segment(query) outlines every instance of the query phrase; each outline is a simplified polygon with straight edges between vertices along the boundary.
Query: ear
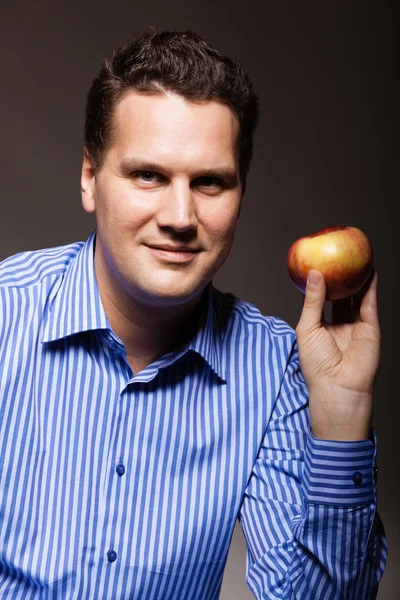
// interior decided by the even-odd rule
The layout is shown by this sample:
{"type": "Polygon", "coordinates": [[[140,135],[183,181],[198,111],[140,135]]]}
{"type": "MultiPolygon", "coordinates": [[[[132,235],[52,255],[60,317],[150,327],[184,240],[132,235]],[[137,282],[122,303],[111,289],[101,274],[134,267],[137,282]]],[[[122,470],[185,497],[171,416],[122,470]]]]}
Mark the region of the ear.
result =
{"type": "Polygon", "coordinates": [[[88,151],[85,146],[84,152],[81,176],[81,192],[82,204],[85,211],[90,214],[95,212],[95,199],[94,195],[95,179],[95,173],[91,158],[88,151]]]}

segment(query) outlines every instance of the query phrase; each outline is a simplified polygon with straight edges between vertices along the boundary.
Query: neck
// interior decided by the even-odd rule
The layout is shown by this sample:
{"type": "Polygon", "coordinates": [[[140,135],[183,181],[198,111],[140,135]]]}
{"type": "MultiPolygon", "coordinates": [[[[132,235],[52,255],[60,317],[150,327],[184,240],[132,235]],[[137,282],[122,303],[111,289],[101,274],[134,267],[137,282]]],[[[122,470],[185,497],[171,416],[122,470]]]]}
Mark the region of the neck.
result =
{"type": "Polygon", "coordinates": [[[101,298],[105,312],[113,330],[125,345],[128,361],[136,374],[154,361],[183,343],[190,340],[198,326],[201,312],[203,294],[187,303],[171,306],[147,305],[128,295],[109,279],[103,268],[97,264],[95,259],[95,270],[101,298]]]}

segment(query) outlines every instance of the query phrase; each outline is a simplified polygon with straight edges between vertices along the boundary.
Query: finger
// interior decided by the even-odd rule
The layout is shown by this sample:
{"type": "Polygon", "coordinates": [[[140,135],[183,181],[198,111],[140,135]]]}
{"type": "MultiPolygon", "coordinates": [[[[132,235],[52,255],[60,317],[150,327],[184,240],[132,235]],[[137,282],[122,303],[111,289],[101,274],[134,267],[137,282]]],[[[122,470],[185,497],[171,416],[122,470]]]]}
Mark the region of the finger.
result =
{"type": "MultiPolygon", "coordinates": [[[[326,324],[328,323],[326,317],[325,307],[325,303],[324,303],[322,311],[321,319],[322,323],[326,324]]],[[[302,292],[301,294],[302,298],[302,304],[304,307],[305,296],[302,292]]]]}
{"type": "Polygon", "coordinates": [[[378,326],[379,322],[378,318],[377,299],[377,288],[378,278],[377,273],[375,270],[366,284],[367,288],[364,294],[359,301],[361,301],[360,308],[360,316],[362,321],[366,323],[374,326],[378,326]]]}
{"type": "Polygon", "coordinates": [[[306,288],[302,311],[298,326],[305,331],[310,331],[321,326],[322,319],[324,319],[323,312],[326,293],[326,285],[322,273],[316,270],[311,270],[308,275],[306,288]]]}
{"type": "Polygon", "coordinates": [[[371,283],[373,276],[373,272],[371,276],[359,291],[353,296],[348,298],[332,301],[332,324],[345,323],[352,323],[359,322],[361,319],[360,312],[363,299],[371,283]]]}
{"type": "Polygon", "coordinates": [[[356,308],[360,309],[362,301],[370,286],[372,282],[374,277],[375,271],[373,270],[370,274],[367,280],[362,287],[353,297],[353,306],[356,308]]]}

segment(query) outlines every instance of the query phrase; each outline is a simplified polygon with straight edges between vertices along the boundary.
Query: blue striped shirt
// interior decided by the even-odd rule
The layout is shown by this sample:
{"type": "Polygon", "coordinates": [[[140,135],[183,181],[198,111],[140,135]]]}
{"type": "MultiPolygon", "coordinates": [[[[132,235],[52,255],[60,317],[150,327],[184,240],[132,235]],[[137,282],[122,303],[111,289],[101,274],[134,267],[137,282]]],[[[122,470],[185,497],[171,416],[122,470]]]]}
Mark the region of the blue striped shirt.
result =
{"type": "Polygon", "coordinates": [[[217,600],[235,524],[238,519],[247,543],[246,575],[248,586],[257,599],[374,599],[387,557],[386,535],[377,511],[376,438],[354,442],[330,441],[315,439],[310,430],[307,387],[301,372],[294,330],[280,318],[263,316],[255,306],[208,284],[205,290],[202,318],[191,340],[169,352],[135,375],[126,359],[124,345],[112,330],[101,303],[93,263],[95,231],[86,242],[18,254],[0,263],[0,597],[4,599],[217,600]]]}

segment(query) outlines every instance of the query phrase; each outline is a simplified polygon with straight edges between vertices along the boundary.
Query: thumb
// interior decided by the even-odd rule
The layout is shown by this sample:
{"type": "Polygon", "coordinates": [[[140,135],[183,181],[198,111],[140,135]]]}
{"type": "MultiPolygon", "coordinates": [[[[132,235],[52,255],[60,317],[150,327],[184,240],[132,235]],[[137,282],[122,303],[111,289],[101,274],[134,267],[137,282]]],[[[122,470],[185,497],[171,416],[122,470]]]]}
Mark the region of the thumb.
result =
{"type": "Polygon", "coordinates": [[[323,274],[319,271],[315,270],[310,270],[308,274],[306,289],[301,317],[298,325],[303,331],[307,332],[320,327],[323,316],[323,311],[326,293],[326,286],[323,274]]]}

